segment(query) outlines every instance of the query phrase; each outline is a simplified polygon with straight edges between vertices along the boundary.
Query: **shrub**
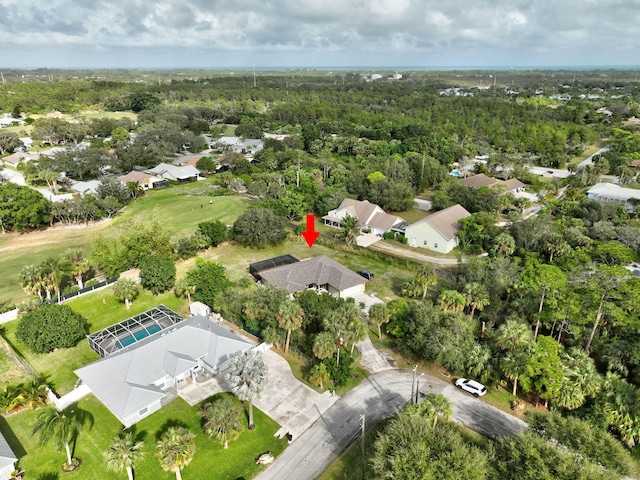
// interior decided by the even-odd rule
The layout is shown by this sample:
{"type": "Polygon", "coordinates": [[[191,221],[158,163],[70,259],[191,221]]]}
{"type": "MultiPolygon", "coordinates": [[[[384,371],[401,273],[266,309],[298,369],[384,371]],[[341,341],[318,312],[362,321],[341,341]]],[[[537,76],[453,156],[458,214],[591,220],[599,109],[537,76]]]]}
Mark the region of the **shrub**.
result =
{"type": "Polygon", "coordinates": [[[86,319],[65,305],[52,304],[43,306],[35,311],[23,315],[19,321],[16,333],[17,338],[35,353],[47,353],[57,348],[68,348],[76,345],[88,332],[88,324],[86,319]]]}
{"type": "Polygon", "coordinates": [[[179,258],[186,259],[194,257],[197,253],[197,245],[192,236],[179,238],[176,248],[176,252],[179,258]]]}
{"type": "Polygon", "coordinates": [[[383,238],[387,240],[391,240],[395,239],[395,233],[390,231],[389,232],[385,232],[383,235],[383,238]]]}

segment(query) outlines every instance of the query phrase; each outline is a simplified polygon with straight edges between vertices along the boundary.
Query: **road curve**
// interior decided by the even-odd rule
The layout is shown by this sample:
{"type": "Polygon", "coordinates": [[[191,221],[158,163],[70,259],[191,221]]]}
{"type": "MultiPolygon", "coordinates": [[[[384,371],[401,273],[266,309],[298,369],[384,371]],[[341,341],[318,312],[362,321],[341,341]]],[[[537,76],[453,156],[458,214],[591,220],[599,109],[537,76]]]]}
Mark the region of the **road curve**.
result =
{"type": "MultiPolygon", "coordinates": [[[[383,419],[397,414],[410,399],[412,386],[412,371],[404,369],[385,370],[370,376],[341,398],[304,433],[292,442],[278,458],[254,479],[259,480],[280,480],[290,478],[301,480],[314,480],[360,435],[360,418],[364,413],[367,425],[372,425],[383,419]]],[[[442,393],[453,403],[452,420],[490,437],[494,437],[516,433],[526,427],[525,423],[518,419],[458,390],[449,382],[425,373],[420,379],[419,386],[421,397],[429,393],[442,393]]]]}

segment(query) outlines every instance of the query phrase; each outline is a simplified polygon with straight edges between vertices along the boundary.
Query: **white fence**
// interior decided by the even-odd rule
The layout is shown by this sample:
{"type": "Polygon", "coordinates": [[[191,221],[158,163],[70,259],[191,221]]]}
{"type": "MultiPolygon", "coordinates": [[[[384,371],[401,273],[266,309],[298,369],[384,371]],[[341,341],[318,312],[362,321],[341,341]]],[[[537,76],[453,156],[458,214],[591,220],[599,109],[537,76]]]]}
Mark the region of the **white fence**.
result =
{"type": "Polygon", "coordinates": [[[16,307],[16,309],[9,311],[0,314],[0,324],[3,324],[17,319],[19,310],[16,307]]]}
{"type": "Polygon", "coordinates": [[[62,397],[58,398],[51,390],[47,390],[47,396],[49,401],[53,403],[58,411],[62,411],[71,405],[75,403],[81,398],[92,392],[86,384],[82,384],[62,397]]]}

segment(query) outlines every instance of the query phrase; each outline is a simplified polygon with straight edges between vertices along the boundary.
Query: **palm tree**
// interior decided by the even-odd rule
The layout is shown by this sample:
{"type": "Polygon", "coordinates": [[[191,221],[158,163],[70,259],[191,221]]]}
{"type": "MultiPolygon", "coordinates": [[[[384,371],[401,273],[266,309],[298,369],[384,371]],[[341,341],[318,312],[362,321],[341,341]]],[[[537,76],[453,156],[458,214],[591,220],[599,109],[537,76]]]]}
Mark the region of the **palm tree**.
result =
{"type": "Polygon", "coordinates": [[[28,295],[38,295],[42,301],[42,283],[40,273],[40,268],[37,266],[32,264],[26,266],[20,271],[19,276],[20,282],[23,289],[28,295]]]}
{"type": "Polygon", "coordinates": [[[459,292],[455,290],[443,290],[440,294],[438,300],[438,304],[442,309],[456,312],[460,312],[463,310],[465,303],[465,296],[459,292]]]}
{"type": "Polygon", "coordinates": [[[377,326],[378,334],[380,340],[381,338],[381,325],[389,322],[390,318],[390,314],[387,307],[385,303],[378,303],[371,306],[368,314],[370,322],[377,326]]]}
{"type": "Polygon", "coordinates": [[[437,277],[433,268],[430,264],[424,264],[419,267],[416,276],[415,280],[421,285],[422,289],[422,301],[426,298],[427,291],[429,286],[435,285],[437,282],[437,277]]]}
{"type": "Polygon", "coordinates": [[[513,381],[512,395],[516,396],[517,392],[518,381],[521,375],[524,375],[527,371],[527,366],[533,351],[533,346],[531,343],[530,347],[520,350],[508,351],[506,355],[502,358],[501,367],[503,373],[505,377],[513,381]]]}
{"type": "Polygon", "coordinates": [[[284,353],[288,353],[291,334],[292,329],[297,329],[302,326],[303,316],[304,313],[299,303],[292,301],[286,301],[281,303],[276,317],[279,327],[287,331],[284,353]]]}
{"type": "Polygon", "coordinates": [[[596,395],[602,386],[602,378],[596,369],[593,359],[585,352],[581,348],[573,347],[567,351],[560,354],[563,365],[563,370],[562,387],[559,392],[559,394],[554,400],[561,406],[570,410],[582,406],[585,402],[587,397],[596,395]]]}
{"type": "Polygon", "coordinates": [[[134,280],[127,278],[119,278],[113,285],[113,293],[117,300],[125,303],[127,309],[129,309],[131,301],[138,295],[139,291],[138,286],[134,280]]]}
{"type": "Polygon", "coordinates": [[[196,292],[196,286],[192,284],[186,276],[178,280],[174,286],[174,292],[176,296],[181,297],[186,297],[190,306],[191,304],[191,296],[196,292]]]}
{"type": "Polygon", "coordinates": [[[255,429],[255,425],[253,421],[253,400],[260,395],[267,383],[267,368],[260,352],[253,350],[244,350],[246,351],[237,352],[232,355],[229,361],[228,371],[225,378],[232,392],[242,401],[248,401],[249,407],[249,430],[255,429]]]}
{"type": "Polygon", "coordinates": [[[52,193],[58,193],[57,182],[60,177],[60,173],[50,170],[43,170],[38,173],[38,177],[46,182],[49,188],[52,193]]]}
{"type": "Polygon", "coordinates": [[[470,312],[470,316],[473,317],[476,309],[481,310],[490,303],[488,292],[485,286],[477,282],[473,282],[465,285],[464,290],[465,300],[465,304],[471,308],[470,312]]]}
{"type": "Polygon", "coordinates": [[[530,329],[528,325],[515,319],[509,319],[496,330],[494,341],[498,347],[504,350],[512,351],[521,347],[521,345],[529,343],[534,340],[530,329]]]}
{"type": "Polygon", "coordinates": [[[168,428],[162,435],[156,444],[156,455],[162,469],[166,471],[173,471],[176,476],[176,480],[181,480],[181,470],[191,462],[197,449],[194,441],[195,435],[183,427],[174,426],[168,428]]]}
{"type": "Polygon", "coordinates": [[[142,450],[144,447],[144,441],[136,441],[135,437],[133,432],[125,432],[113,438],[108,450],[104,454],[107,464],[108,469],[114,471],[126,471],[129,480],[134,480],[133,472],[134,464],[145,456],[142,450]]]}
{"type": "Polygon", "coordinates": [[[82,250],[77,248],[75,249],[71,249],[66,252],[65,257],[66,261],[68,262],[70,267],[69,270],[78,284],[78,288],[81,289],[83,288],[83,274],[89,270],[90,266],[89,261],[84,258],[82,250]]]}
{"type": "Polygon", "coordinates": [[[58,452],[64,446],[67,456],[67,465],[73,465],[73,460],[71,452],[70,443],[76,439],[82,426],[79,416],[75,415],[74,410],[66,412],[60,412],[51,406],[42,410],[38,415],[32,431],[33,435],[39,434],[39,441],[40,445],[44,445],[54,438],[58,452]]]}
{"type": "Polygon", "coordinates": [[[56,293],[59,301],[60,289],[60,282],[62,277],[63,269],[59,260],[54,257],[49,257],[40,264],[38,265],[41,282],[46,294],[47,300],[51,300],[51,293],[52,291],[56,293]]]}
{"type": "Polygon", "coordinates": [[[337,336],[330,332],[322,332],[315,335],[312,346],[312,351],[315,356],[319,359],[323,359],[331,357],[336,351],[337,347],[337,336]]]}
{"type": "Polygon", "coordinates": [[[468,352],[466,360],[467,368],[467,373],[471,376],[479,379],[483,384],[489,384],[494,375],[495,371],[493,360],[493,353],[490,346],[486,344],[476,343],[468,352]]]}
{"type": "Polygon", "coordinates": [[[346,245],[351,245],[356,242],[358,231],[357,232],[358,224],[358,218],[351,215],[346,215],[341,221],[342,229],[342,233],[345,239],[346,245]]]}
{"type": "Polygon", "coordinates": [[[200,412],[200,416],[204,421],[203,428],[206,435],[222,443],[224,449],[228,448],[229,441],[236,440],[241,434],[244,428],[241,422],[241,413],[238,405],[234,399],[229,397],[223,397],[221,399],[205,404],[200,412]]]}
{"type": "Polygon", "coordinates": [[[326,366],[324,363],[317,363],[311,370],[309,379],[313,382],[318,384],[321,390],[323,388],[323,384],[330,380],[330,376],[326,366]]]}
{"type": "Polygon", "coordinates": [[[368,335],[368,330],[367,326],[360,317],[351,321],[347,327],[348,336],[351,343],[351,348],[350,353],[353,354],[356,343],[362,341],[366,339],[368,335]]]}
{"type": "Polygon", "coordinates": [[[442,416],[447,422],[453,413],[452,403],[442,394],[428,394],[423,401],[423,405],[427,404],[429,408],[432,409],[434,413],[433,418],[433,427],[435,427],[437,423],[439,416],[442,416]]]}
{"type": "Polygon", "coordinates": [[[131,182],[126,182],[126,187],[131,197],[131,198],[136,199],[140,196],[144,195],[144,190],[142,186],[136,181],[129,181],[131,182]]]}

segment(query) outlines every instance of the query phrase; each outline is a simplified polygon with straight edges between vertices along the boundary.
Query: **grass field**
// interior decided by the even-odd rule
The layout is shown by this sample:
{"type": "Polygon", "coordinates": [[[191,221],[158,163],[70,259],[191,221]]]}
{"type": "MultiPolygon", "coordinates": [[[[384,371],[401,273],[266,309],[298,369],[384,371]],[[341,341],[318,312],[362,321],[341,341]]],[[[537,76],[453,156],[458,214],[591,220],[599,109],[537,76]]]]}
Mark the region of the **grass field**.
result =
{"type": "Polygon", "coordinates": [[[121,233],[126,222],[135,217],[158,221],[174,239],[193,233],[201,221],[217,220],[231,224],[246,210],[251,201],[241,197],[207,197],[203,195],[210,189],[210,182],[204,181],[150,192],[127,206],[119,216],[112,220],[87,227],[61,228],[51,229],[22,234],[0,235],[0,270],[4,273],[0,278],[0,303],[18,304],[28,297],[19,284],[19,273],[25,266],[41,262],[50,256],[61,257],[68,248],[81,247],[88,255],[91,243],[95,237],[115,237],[121,233]]]}
{"type": "MultiPolygon", "coordinates": [[[[134,426],[137,436],[145,441],[144,457],[135,470],[135,479],[141,480],[175,479],[174,473],[162,471],[154,454],[157,438],[169,425],[183,425],[195,434],[196,452],[192,462],[182,470],[183,480],[199,479],[234,480],[240,478],[250,479],[264,467],[255,465],[255,457],[269,450],[276,456],[286,447],[286,438],[281,440],[273,437],[279,426],[258,409],[254,408],[256,429],[252,431],[245,430],[237,441],[231,442],[227,450],[203,434],[198,414],[199,406],[191,407],[181,399],[177,398],[157,412],[144,419],[134,426]]],[[[107,470],[103,454],[114,436],[122,431],[122,424],[92,395],[79,400],[77,407],[87,411],[93,416],[93,427],[83,429],[76,444],[75,455],[84,462],[78,470],[70,473],[61,473],[61,465],[65,458],[64,450],[57,452],[52,443],[44,446],[39,446],[37,437],[32,436],[31,430],[38,411],[25,411],[0,421],[0,429],[20,459],[19,466],[26,471],[27,478],[40,479],[57,479],[64,475],[64,479],[101,480],[121,479],[126,477],[125,472],[112,472],[107,470]]]]}
{"type": "MultiPolygon", "coordinates": [[[[188,312],[186,300],[177,297],[171,292],[156,296],[147,291],[143,291],[133,302],[129,310],[113,296],[110,287],[78,298],[65,303],[76,312],[84,316],[90,324],[90,333],[94,332],[154,307],[162,304],[182,315],[186,316],[188,312]]],[[[38,373],[44,375],[47,382],[59,395],[63,395],[73,389],[78,379],[73,371],[100,358],[89,346],[87,340],[81,340],[75,347],[57,350],[47,354],[34,354],[14,336],[18,322],[14,321],[5,324],[5,337],[15,351],[19,353],[33,368],[38,373]]],[[[26,375],[16,378],[15,369],[6,370],[10,378],[6,378],[5,373],[0,373],[0,382],[14,382],[18,380],[23,381],[29,379],[26,375]]]]}

